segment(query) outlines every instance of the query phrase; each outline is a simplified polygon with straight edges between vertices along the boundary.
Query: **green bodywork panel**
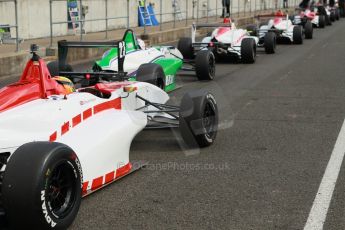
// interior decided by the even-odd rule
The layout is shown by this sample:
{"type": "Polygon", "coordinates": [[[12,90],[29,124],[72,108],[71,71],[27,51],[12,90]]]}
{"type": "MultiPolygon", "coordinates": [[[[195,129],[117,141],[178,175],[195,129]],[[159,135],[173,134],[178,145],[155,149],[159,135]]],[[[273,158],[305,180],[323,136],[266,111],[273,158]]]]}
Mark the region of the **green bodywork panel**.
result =
{"type": "MultiPolygon", "coordinates": [[[[176,75],[178,71],[182,68],[183,61],[177,58],[167,58],[163,57],[153,61],[153,63],[160,65],[163,69],[165,76],[165,85],[166,83],[165,91],[168,92],[174,90],[176,87],[176,75]]],[[[117,57],[118,53],[118,48],[112,48],[105,53],[101,59],[96,61],[96,64],[102,68],[109,67],[111,60],[117,57]]],[[[134,34],[130,31],[128,31],[124,39],[126,47],[126,54],[140,49],[135,38],[134,34]]],[[[136,81],[136,76],[134,75],[129,80],[136,81]]],[[[161,47],[156,45],[155,48],[160,51],[161,47]]]]}
{"type": "Polygon", "coordinates": [[[111,60],[117,57],[118,53],[118,49],[116,48],[111,48],[113,49],[108,50],[106,55],[103,55],[103,58],[99,60],[96,61],[96,64],[101,67],[103,68],[104,67],[108,67],[110,64],[111,60]]]}

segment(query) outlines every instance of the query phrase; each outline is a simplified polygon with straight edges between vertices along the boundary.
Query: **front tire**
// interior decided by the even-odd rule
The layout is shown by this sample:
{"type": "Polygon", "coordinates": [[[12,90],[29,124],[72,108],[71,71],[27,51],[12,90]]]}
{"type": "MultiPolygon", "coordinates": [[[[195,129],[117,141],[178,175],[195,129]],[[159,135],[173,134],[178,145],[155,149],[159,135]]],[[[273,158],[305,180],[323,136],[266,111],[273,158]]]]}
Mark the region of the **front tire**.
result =
{"type": "Polygon", "coordinates": [[[303,44],[303,28],[300,26],[294,26],[293,31],[293,40],[294,44],[303,44]]]}
{"type": "Polygon", "coordinates": [[[241,59],[243,63],[247,63],[248,64],[253,63],[255,62],[256,54],[256,47],[255,40],[251,38],[245,38],[242,40],[241,47],[241,59]]]}
{"type": "Polygon", "coordinates": [[[307,39],[312,39],[313,37],[313,26],[311,22],[311,21],[308,20],[305,25],[304,30],[306,40],[307,39]]]}
{"type": "Polygon", "coordinates": [[[211,51],[207,50],[202,50],[198,52],[196,56],[195,63],[196,75],[199,80],[213,80],[215,76],[215,57],[213,53],[211,51]]]}
{"type": "Polygon", "coordinates": [[[218,129],[218,109],[216,101],[213,95],[208,92],[204,90],[200,90],[196,91],[186,93],[181,101],[180,111],[179,116],[179,126],[182,138],[187,145],[192,148],[202,147],[206,147],[212,145],[215,141],[218,129]]]}
{"type": "Polygon", "coordinates": [[[80,163],[75,153],[67,146],[63,144],[54,142],[32,142],[19,147],[12,155],[6,167],[3,182],[3,199],[6,216],[11,229],[65,229],[72,224],[78,212],[81,200],[81,189],[82,175],[80,163]]]}

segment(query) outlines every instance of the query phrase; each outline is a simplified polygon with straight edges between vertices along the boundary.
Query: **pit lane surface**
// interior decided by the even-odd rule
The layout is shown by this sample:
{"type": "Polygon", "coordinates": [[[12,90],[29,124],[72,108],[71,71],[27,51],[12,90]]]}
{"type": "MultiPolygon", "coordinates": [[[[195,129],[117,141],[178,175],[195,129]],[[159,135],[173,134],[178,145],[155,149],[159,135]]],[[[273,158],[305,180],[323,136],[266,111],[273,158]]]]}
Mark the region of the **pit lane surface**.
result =
{"type": "MultiPolygon", "coordinates": [[[[275,55],[267,55],[262,52],[258,53],[257,63],[251,65],[222,63],[217,66],[217,76],[214,82],[197,82],[193,76],[181,76],[180,84],[185,86],[171,94],[173,103],[178,103],[183,94],[189,90],[201,88],[209,89],[216,96],[220,112],[221,130],[214,145],[209,148],[193,151],[184,151],[180,148],[178,135],[172,130],[144,131],[136,137],[131,148],[130,160],[148,160],[149,166],[105,188],[83,200],[78,216],[70,229],[303,229],[305,224],[332,152],[345,116],[345,59],[343,55],[345,51],[345,19],[330,27],[314,31],[314,40],[305,40],[304,45],[279,45],[275,55]]],[[[343,163],[341,169],[324,225],[325,229],[345,229],[345,169],[343,163]]]]}

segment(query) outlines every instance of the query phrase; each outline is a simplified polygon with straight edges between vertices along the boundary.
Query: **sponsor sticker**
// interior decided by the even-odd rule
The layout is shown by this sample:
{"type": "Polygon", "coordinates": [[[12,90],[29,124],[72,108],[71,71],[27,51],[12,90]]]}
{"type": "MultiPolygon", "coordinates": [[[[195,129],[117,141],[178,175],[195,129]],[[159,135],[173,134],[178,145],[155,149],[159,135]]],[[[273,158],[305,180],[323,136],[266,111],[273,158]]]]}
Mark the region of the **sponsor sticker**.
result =
{"type": "Polygon", "coordinates": [[[166,78],[166,85],[169,85],[174,83],[175,76],[173,75],[167,75],[166,78]]]}
{"type": "Polygon", "coordinates": [[[48,224],[53,228],[56,226],[56,221],[55,223],[49,215],[48,212],[46,205],[45,198],[45,192],[43,189],[41,192],[42,209],[42,211],[44,215],[44,217],[48,224]]]}

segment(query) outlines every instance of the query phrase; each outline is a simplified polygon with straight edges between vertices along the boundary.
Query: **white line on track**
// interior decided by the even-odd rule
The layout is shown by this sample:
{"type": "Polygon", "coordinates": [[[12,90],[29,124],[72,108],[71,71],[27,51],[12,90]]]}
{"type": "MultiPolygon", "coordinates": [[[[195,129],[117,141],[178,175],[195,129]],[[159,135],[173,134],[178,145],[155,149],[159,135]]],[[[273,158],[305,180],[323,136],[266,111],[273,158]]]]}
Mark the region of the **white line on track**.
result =
{"type": "Polygon", "coordinates": [[[345,152],[345,119],[344,121],[339,134],[332,153],[323,177],[321,182],[312,207],[310,211],[308,219],[305,225],[304,230],[319,230],[323,229],[323,226],[326,219],[327,213],[329,208],[333,193],[337,180],[343,160],[345,152]]]}

